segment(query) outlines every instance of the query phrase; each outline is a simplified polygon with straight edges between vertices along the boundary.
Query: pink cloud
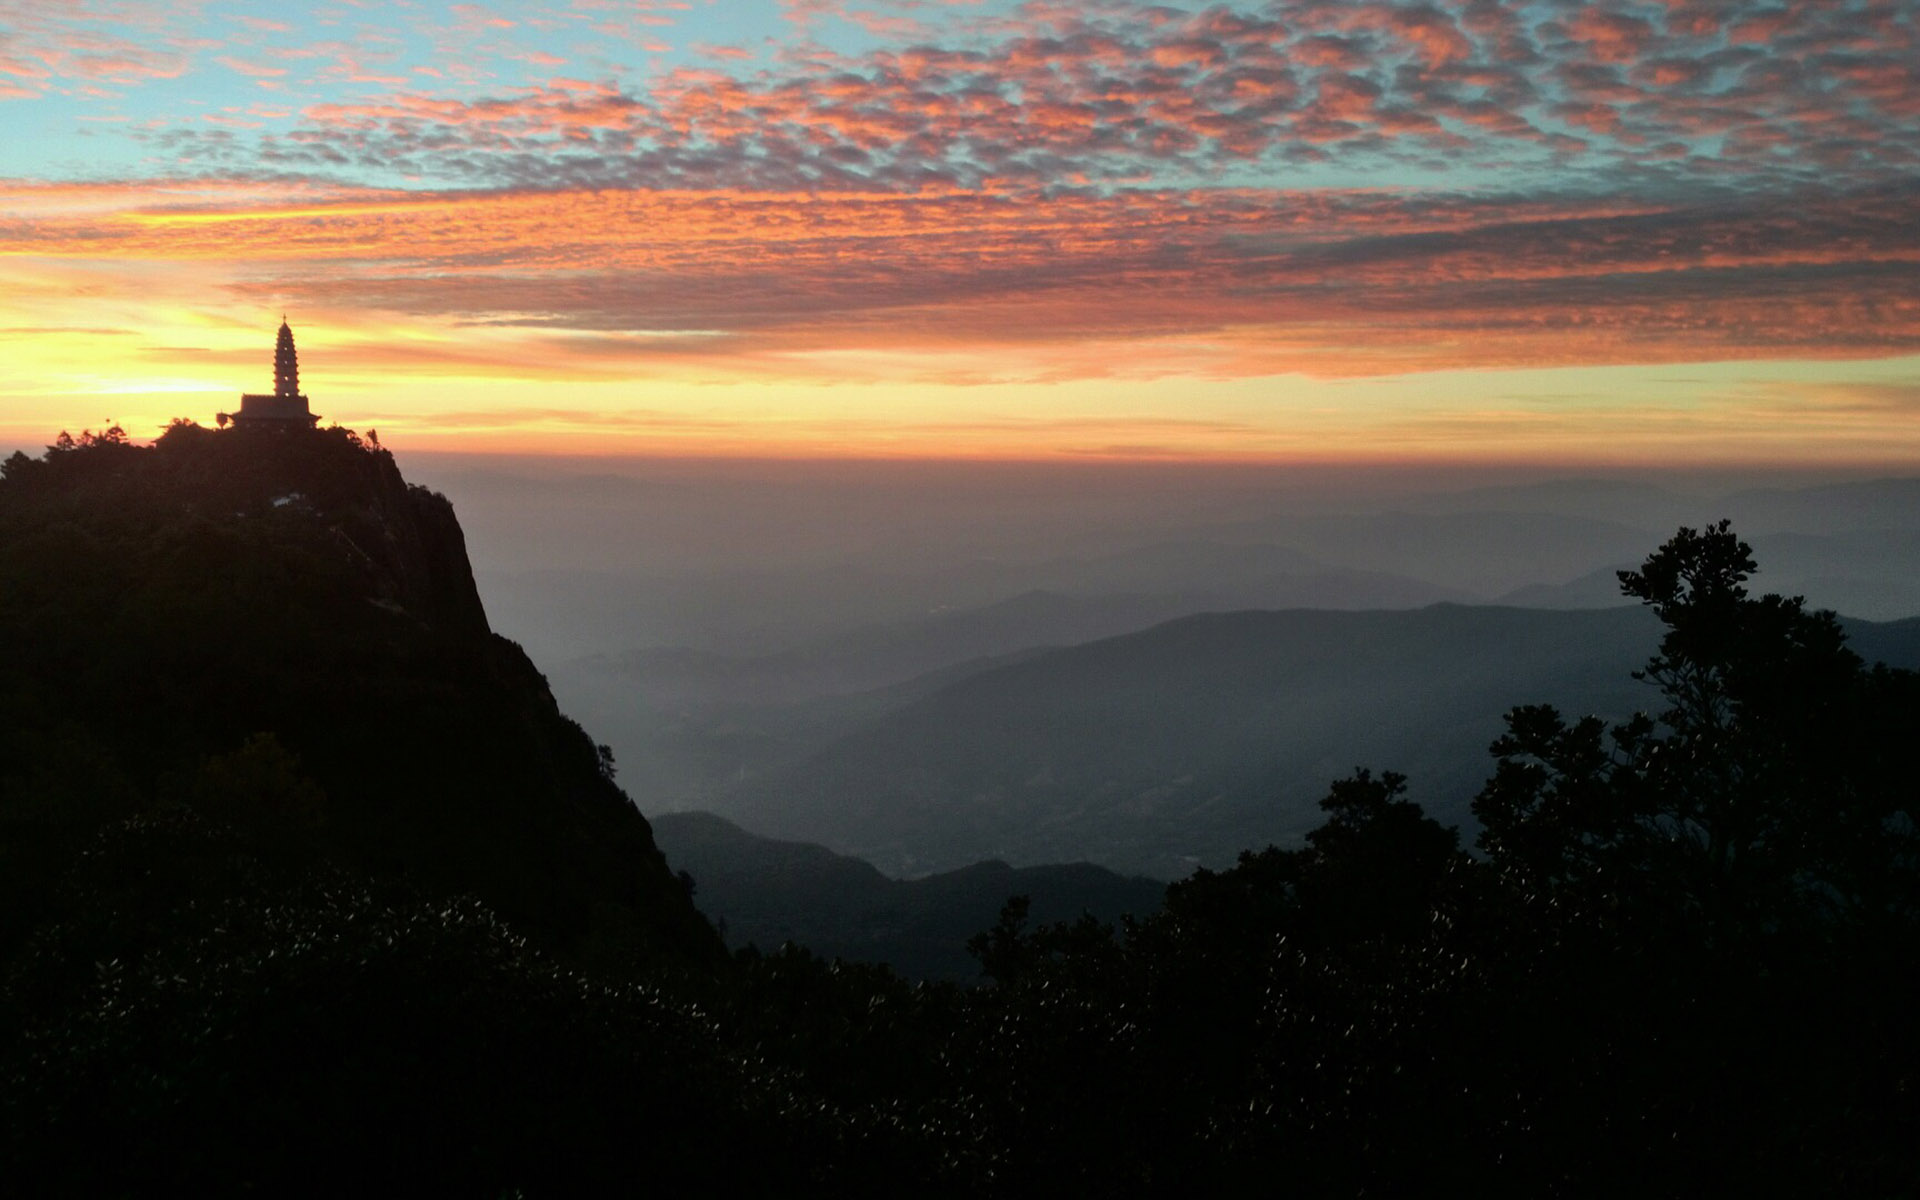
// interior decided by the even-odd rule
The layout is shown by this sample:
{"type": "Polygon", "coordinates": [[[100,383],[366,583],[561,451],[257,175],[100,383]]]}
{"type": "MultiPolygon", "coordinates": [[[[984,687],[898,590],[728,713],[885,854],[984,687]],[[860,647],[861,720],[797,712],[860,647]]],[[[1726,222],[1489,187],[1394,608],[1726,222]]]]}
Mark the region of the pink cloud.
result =
{"type": "Polygon", "coordinates": [[[258,78],[275,78],[284,76],[288,73],[286,69],[255,63],[229,56],[217,56],[214,61],[238,73],[258,78]]]}
{"type": "MultiPolygon", "coordinates": [[[[689,186],[915,187],[1011,180],[1123,181],[1208,176],[1232,165],[1351,160],[1367,166],[1454,155],[1564,170],[1571,155],[1594,172],[1670,161],[1703,177],[1792,175],[1792,146],[1809,162],[1831,163],[1848,153],[1841,142],[1873,141],[1886,168],[1920,155],[1920,132],[1912,121],[1911,55],[1788,51],[1766,56],[1726,41],[1717,23],[1705,41],[1672,30],[1689,19],[1683,5],[1655,15],[1644,5],[1584,4],[1563,21],[1540,20],[1490,0],[1332,5],[1295,0],[1265,15],[1215,8],[1196,14],[1123,5],[1030,5],[1019,20],[984,19],[978,35],[843,56],[813,45],[753,71],[738,67],[744,48],[713,48],[715,67],[660,75],[647,86],[563,100],[559,81],[487,95],[374,97],[312,109],[335,121],[268,145],[263,161],[276,170],[363,161],[421,174],[458,170],[469,183],[515,184],[543,171],[562,182],[662,177],[689,186]],[[1665,149],[1742,128],[1771,132],[1728,141],[1715,162],[1665,149]]],[[[1794,35],[1807,45],[1833,45],[1843,22],[1794,9],[1794,35]]],[[[832,3],[795,0],[786,11],[803,23],[848,14],[832,3]]],[[[350,78],[380,79],[343,51],[350,78]]]]}
{"type": "Polygon", "coordinates": [[[1635,61],[1654,41],[1655,33],[1651,24],[1644,19],[1606,10],[1596,4],[1589,4],[1567,23],[1569,35],[1583,44],[1589,53],[1600,61],[1618,63],[1635,61]]]}
{"type": "MultiPolygon", "coordinates": [[[[197,271],[245,264],[247,285],[312,306],[574,331],[603,339],[606,371],[645,370],[645,363],[696,358],[728,371],[794,373],[810,355],[969,353],[1071,378],[1099,376],[1121,343],[1140,370],[1238,375],[1288,370],[1346,374],[1443,368],[1920,352],[1920,307],[1911,303],[1920,250],[1906,189],[1805,194],[1795,206],[1650,206],[1483,200],[1377,192],[1190,191],[845,193],[536,191],[407,196],[381,193],[265,208],[212,193],[189,206],[142,212],[139,192],[62,200],[74,217],[0,225],[0,253],[194,264],[197,271]]],[[[0,212],[34,201],[0,192],[0,212]]]]}

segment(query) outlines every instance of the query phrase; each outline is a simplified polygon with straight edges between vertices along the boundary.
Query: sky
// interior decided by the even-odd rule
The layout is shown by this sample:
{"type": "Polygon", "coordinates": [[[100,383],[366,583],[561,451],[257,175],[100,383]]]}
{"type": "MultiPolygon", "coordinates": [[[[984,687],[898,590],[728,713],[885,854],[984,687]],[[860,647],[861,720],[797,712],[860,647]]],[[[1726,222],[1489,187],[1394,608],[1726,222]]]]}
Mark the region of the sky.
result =
{"type": "Polygon", "coordinates": [[[304,386],[322,417],[419,449],[652,455],[1743,464],[1882,470],[1920,466],[1920,0],[1281,1],[1194,6],[983,0],[347,0],[269,5],[211,0],[0,0],[0,443],[30,445],[111,420],[144,437],[179,415],[203,422],[270,384],[274,332],[284,314],[299,337],[304,386]]]}

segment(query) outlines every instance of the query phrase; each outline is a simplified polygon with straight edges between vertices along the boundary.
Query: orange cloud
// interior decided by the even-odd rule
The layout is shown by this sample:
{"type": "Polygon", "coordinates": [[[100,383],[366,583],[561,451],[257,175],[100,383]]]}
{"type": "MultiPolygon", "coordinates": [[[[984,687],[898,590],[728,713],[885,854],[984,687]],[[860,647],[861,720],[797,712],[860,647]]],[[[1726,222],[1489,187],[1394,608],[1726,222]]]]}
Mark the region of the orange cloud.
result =
{"type": "Polygon", "coordinates": [[[0,223],[0,258],[190,267],[233,295],[310,310],[519,332],[509,343],[475,334],[466,350],[425,343],[378,348],[391,370],[615,378],[693,369],[718,375],[1018,379],[1177,374],[1235,377],[1289,371],[1339,377],[1453,368],[1794,357],[1869,357],[1920,351],[1920,237],[1907,188],[1804,195],[1791,213],[1769,205],[1680,207],[1472,200],[1386,192],[1158,191],[990,194],[954,189],[917,194],[624,191],[322,194],[300,204],[260,204],[258,192],[185,186],[165,204],[128,187],[0,190],[0,209],[26,208],[35,219],[0,223]]]}

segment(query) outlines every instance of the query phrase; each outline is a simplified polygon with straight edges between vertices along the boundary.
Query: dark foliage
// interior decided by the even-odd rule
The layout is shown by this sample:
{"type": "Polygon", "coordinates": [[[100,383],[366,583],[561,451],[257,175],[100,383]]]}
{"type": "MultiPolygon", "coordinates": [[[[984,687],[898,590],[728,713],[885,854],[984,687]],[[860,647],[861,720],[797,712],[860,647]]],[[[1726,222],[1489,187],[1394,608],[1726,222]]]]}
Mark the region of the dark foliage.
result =
{"type": "Polygon", "coordinates": [[[345,430],[282,438],[176,425],[150,450],[95,433],[4,463],[0,509],[0,1160],[9,1193],[340,1192],[381,1184],[475,1196],[717,1188],[783,1193],[1354,1194],[1909,1194],[1920,1188],[1915,788],[1903,753],[1920,724],[1917,677],[1862,664],[1828,615],[1744,589],[1752,558],[1725,525],[1681,532],[1622,583],[1663,621],[1667,634],[1645,672],[1662,710],[1613,727],[1538,707],[1514,709],[1479,801],[1480,857],[1408,799],[1406,779],[1362,770],[1334,784],[1304,846],[1260,851],[1172,886],[1152,916],[1032,925],[1019,897],[973,943],[980,985],[925,985],[795,948],[725,960],[590,738],[560,715],[526,657],[487,631],[450,509],[345,430]]]}

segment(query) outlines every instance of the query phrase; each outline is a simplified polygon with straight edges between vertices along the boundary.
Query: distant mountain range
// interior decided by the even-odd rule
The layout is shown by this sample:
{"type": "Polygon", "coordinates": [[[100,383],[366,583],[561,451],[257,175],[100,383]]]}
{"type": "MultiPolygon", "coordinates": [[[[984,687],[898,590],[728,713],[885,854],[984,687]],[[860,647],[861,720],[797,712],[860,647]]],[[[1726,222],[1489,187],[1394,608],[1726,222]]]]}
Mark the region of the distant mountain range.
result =
{"type": "MultiPolygon", "coordinates": [[[[1166,512],[1143,513],[1151,488],[1122,510],[1135,525],[1060,500],[1023,515],[1020,500],[955,494],[911,514],[877,510],[854,484],[826,528],[788,510],[802,495],[776,489],[757,504],[712,491],[699,506],[676,485],[588,478],[579,483],[581,508],[554,516],[605,554],[593,569],[550,567],[482,576],[492,614],[533,648],[562,704],[616,749],[624,782],[647,810],[732,809],[731,795],[774,786],[843,739],[957,681],[1042,654],[1205,613],[1295,609],[1408,610],[1446,601],[1541,609],[1623,608],[1615,572],[1638,562],[1676,527],[1731,514],[1762,564],[1756,583],[1862,619],[1895,620],[1920,612],[1920,482],[1888,479],[1794,488],[1735,488],[1727,481],[1558,480],[1459,490],[1337,497],[1254,490],[1202,504],[1165,491],[1166,512]],[[718,534],[688,523],[705,503],[738,507],[718,534]],[[732,562],[720,542],[747,530],[758,554],[732,562]],[[809,558],[808,539],[836,546],[809,558]],[[649,558],[622,567],[645,541],[649,558]]],[[[497,511],[526,537],[531,507],[561,503],[570,487],[554,482],[503,491],[497,511]]]]}
{"type": "MultiPolygon", "coordinates": [[[[939,872],[987,858],[1019,864],[1083,859],[1164,879],[1183,876],[1197,864],[1224,866],[1242,849],[1295,841],[1320,819],[1316,805],[1330,781],[1361,765],[1406,772],[1416,798],[1444,822],[1470,822],[1467,804],[1491,769],[1486,750],[1513,705],[1550,702],[1571,713],[1622,718],[1658,699],[1632,676],[1658,642],[1656,621],[1638,606],[1575,612],[1439,605],[1403,612],[1243,612],[1189,617],[1138,633],[1035,654],[949,682],[835,739],[818,751],[713,795],[710,806],[758,833],[820,842],[904,876],[939,872]]],[[[1903,666],[1920,665],[1920,620],[1889,624],[1847,623],[1862,655],[1903,666]]]]}
{"type": "Polygon", "coordinates": [[[917,620],[879,624],[828,637],[798,649],[765,655],[732,655],[683,647],[645,649],[586,657],[563,664],[559,671],[571,682],[597,676],[618,678],[615,687],[651,706],[670,709],[696,709],[740,703],[789,703],[823,696],[846,695],[892,686],[956,665],[1046,647],[1072,645],[1139,630],[1197,612],[1269,608],[1407,608],[1468,597],[1448,590],[1376,572],[1327,571],[1307,576],[1259,575],[1209,591],[1076,594],[1036,589],[981,607],[937,611],[917,620]]]}
{"type": "MultiPolygon", "coordinates": [[[[1754,578],[1754,590],[1806,596],[1812,606],[1876,620],[1900,619],[1920,612],[1920,531],[1882,529],[1835,534],[1779,533],[1752,539],[1760,568],[1754,578]]],[[[1622,604],[1616,572],[1634,564],[1624,559],[1559,584],[1530,584],[1500,597],[1500,603],[1526,607],[1561,608],[1613,607],[1622,604]]]]}
{"type": "Polygon", "coordinates": [[[888,964],[908,978],[968,979],[978,975],[978,965],[965,950],[967,939],[991,927],[1008,898],[1022,894],[1031,900],[1030,922],[1072,921],[1087,913],[1111,923],[1123,915],[1146,916],[1160,908],[1165,885],[1150,879],[1123,876],[1087,863],[1016,868],[995,860],[908,882],[889,878],[868,863],[816,845],[758,837],[711,813],[670,813],[653,819],[654,836],[673,869],[687,871],[696,881],[695,903],[737,948],[752,945],[768,953],[791,941],[822,956],[888,964]]]}
{"type": "Polygon", "coordinates": [[[730,655],[682,647],[589,656],[560,663],[550,673],[556,694],[593,729],[621,749],[623,777],[647,807],[702,807],[716,793],[805,757],[862,724],[955,680],[1043,651],[1141,630],[1191,613],[1255,607],[1406,607],[1448,597],[1448,591],[1394,577],[1360,572],[1328,572],[1311,576],[1262,578],[1236,591],[1081,596],[1034,590],[982,607],[938,612],[916,620],[872,625],[817,641],[800,649],[764,655],[730,655]]]}

